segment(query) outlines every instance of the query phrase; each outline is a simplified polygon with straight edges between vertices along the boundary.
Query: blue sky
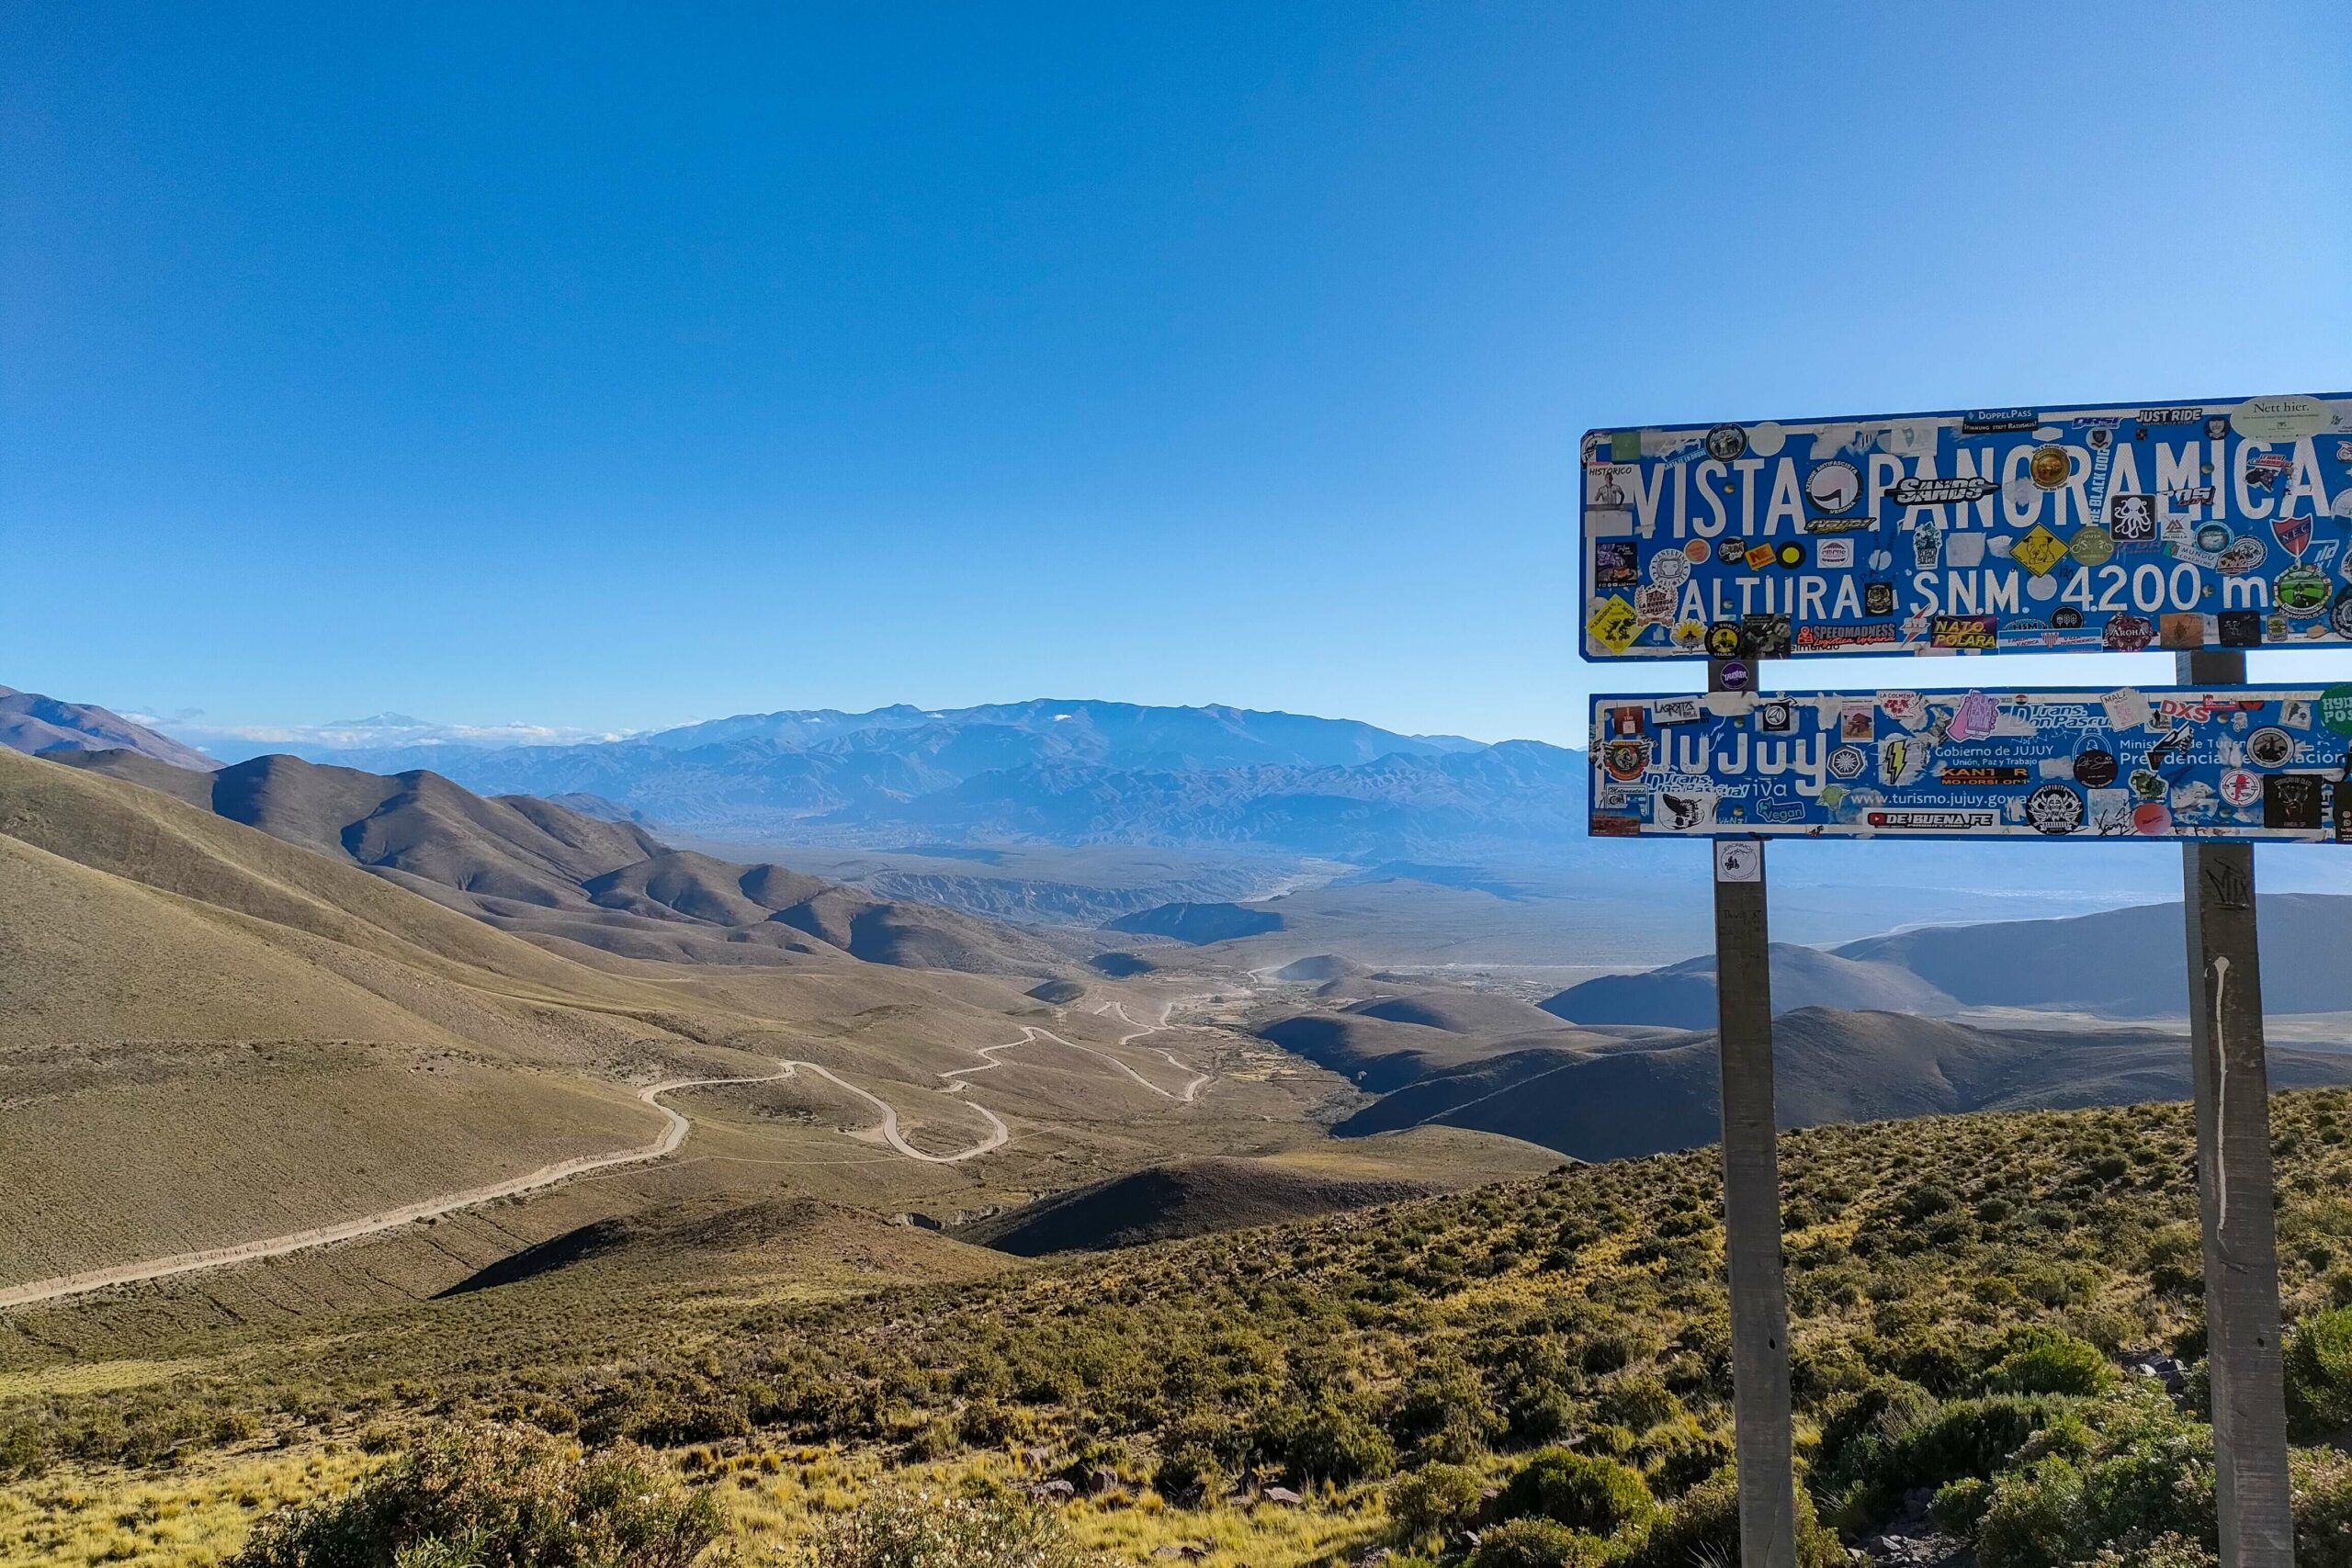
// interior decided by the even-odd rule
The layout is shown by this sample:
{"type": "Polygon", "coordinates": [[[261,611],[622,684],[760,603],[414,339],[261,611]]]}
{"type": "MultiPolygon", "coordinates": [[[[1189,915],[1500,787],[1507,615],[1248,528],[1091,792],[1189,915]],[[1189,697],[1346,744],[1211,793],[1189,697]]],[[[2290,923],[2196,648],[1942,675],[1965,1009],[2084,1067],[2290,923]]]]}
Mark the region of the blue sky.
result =
{"type": "MultiPolygon", "coordinates": [[[[447,721],[632,728],[752,709],[1073,695],[1283,707],[1487,737],[1575,737],[1588,690],[1690,684],[1695,668],[1598,671],[1575,657],[1573,553],[1576,436],[1591,424],[2352,388],[2352,13],[2333,5],[2102,8],[1886,6],[1321,6],[9,7],[0,32],[0,682],[210,723],[316,722],[392,707],[447,721]]],[[[2015,677],[2086,685],[2121,678],[2113,662],[2075,658],[2015,677]]],[[[1797,679],[1868,686],[1882,673],[1841,660],[1797,679]]]]}

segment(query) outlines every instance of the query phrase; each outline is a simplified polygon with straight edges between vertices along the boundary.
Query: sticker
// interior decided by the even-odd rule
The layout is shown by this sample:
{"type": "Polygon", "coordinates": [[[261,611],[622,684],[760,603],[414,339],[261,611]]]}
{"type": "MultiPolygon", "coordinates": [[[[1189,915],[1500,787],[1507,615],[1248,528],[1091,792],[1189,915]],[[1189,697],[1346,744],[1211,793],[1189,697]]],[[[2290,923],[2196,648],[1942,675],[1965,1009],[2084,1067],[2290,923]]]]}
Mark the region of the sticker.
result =
{"type": "Polygon", "coordinates": [[[2319,829],[2322,819],[2323,781],[2321,775],[2311,773],[2286,773],[2270,775],[2262,781],[2262,824],[2265,829],[2310,830],[2319,829]]]}
{"type": "Polygon", "coordinates": [[[1766,421],[1750,427],[1747,433],[1748,447],[1755,455],[1767,457],[1777,456],[1784,446],[1786,437],[1784,428],[1777,422],[1766,421]]]}
{"type": "Polygon", "coordinates": [[[1961,476],[1956,478],[1908,477],[1901,479],[1884,491],[1885,497],[1895,505],[1905,507],[1971,502],[1984,499],[1997,492],[1998,487],[1992,479],[1974,476],[1961,476]]]}
{"type": "Polygon", "coordinates": [[[1956,568],[1973,568],[1981,564],[1988,546],[1988,539],[1982,534],[1954,530],[1946,534],[1943,541],[1945,565],[1956,568]]]}
{"type": "Polygon", "coordinates": [[[2311,542],[2314,520],[2312,516],[2275,517],[2271,523],[2271,532],[2282,548],[2300,561],[2311,542]]]}
{"type": "MultiPolygon", "coordinates": [[[[2153,707],[2143,694],[2132,688],[2123,688],[2108,694],[2100,699],[2102,708],[2111,729],[2120,732],[2133,730],[2146,726],[2153,715],[2153,707]]],[[[2345,689],[2352,694],[2352,685],[2345,689]]]]}
{"type": "Polygon", "coordinates": [[[1855,746],[1848,745],[1832,750],[1826,761],[1826,768],[1831,776],[1842,781],[1849,781],[1860,774],[1867,763],[1866,754],[1855,746]]]}
{"type": "Polygon", "coordinates": [[[2341,736],[2352,736],[2352,687],[2337,684],[2319,693],[2319,721],[2341,736]]]}
{"type": "Polygon", "coordinates": [[[2066,448],[2054,443],[2036,447],[2029,459],[2028,475],[2035,486],[2046,491],[2064,487],[2072,476],[2072,462],[2066,448]]]}
{"type": "Polygon", "coordinates": [[[1871,581],[1864,584],[1864,613],[1871,616],[1891,616],[1895,611],[1895,592],[1894,583],[1885,581],[1871,581]]]}
{"type": "Polygon", "coordinates": [[[1794,570],[1804,566],[1805,559],[1804,546],[1793,541],[1779,546],[1777,552],[1778,564],[1784,569],[1794,570]]]}
{"type": "Polygon", "coordinates": [[[1947,739],[1956,743],[1992,734],[1998,722],[1998,708],[1992,699],[1980,692],[1971,691],[1958,701],[1945,730],[1947,739]]]}
{"type": "Polygon", "coordinates": [[[1824,538],[1815,545],[1817,566],[1828,570],[1850,570],[1853,564],[1853,543],[1851,538],[1824,538]]]}
{"type": "Polygon", "coordinates": [[[1660,790],[1656,795],[1652,820],[1670,831],[1698,831],[1715,826],[1718,796],[1713,794],[1680,794],[1660,790]]]}
{"type": "Polygon", "coordinates": [[[2054,836],[2073,833],[2081,828],[2085,819],[2085,803],[2081,795],[2066,784],[2053,783],[2041,785],[2026,797],[2025,805],[2026,821],[2039,832],[2054,836]]]}
{"type": "Polygon", "coordinates": [[[2285,570],[2274,581],[2274,603],[2290,616],[2300,619],[2313,616],[2328,609],[2334,592],[2325,574],[2315,568],[2300,564],[2285,570]]]}
{"type": "Polygon", "coordinates": [[[1704,439],[1704,447],[1708,457],[1720,462],[1730,463],[1744,456],[1747,450],[1748,443],[1747,433],[1736,424],[1718,424],[1709,429],[1704,439]]]}
{"type": "Polygon", "coordinates": [[[1650,559],[1648,570],[1651,581],[1668,589],[1678,588],[1689,579],[1691,563],[1686,555],[1679,550],[1669,548],[1657,551],[1650,559]]]}
{"type": "Polygon", "coordinates": [[[1838,729],[1840,739],[1848,741],[1867,741],[1874,738],[1875,730],[1875,711],[1872,705],[1865,701],[1845,703],[1839,716],[1838,729]]]}
{"type": "Polygon", "coordinates": [[[1751,840],[1726,840],[1716,841],[1714,848],[1715,880],[1720,883],[1761,883],[1763,879],[1762,845],[1751,840]]]}
{"type": "Polygon", "coordinates": [[[2146,649],[2154,638],[2155,627],[2143,616],[2129,614],[2117,614],[2109,618],[2102,631],[2102,646],[2111,650],[2138,651],[2146,649]]]}
{"type": "Polygon", "coordinates": [[[2244,610],[2233,611],[2224,610],[2217,617],[2219,637],[2222,646],[2242,648],[2260,646],[2263,640],[2263,617],[2259,612],[2244,610]]]}
{"type": "Polygon", "coordinates": [[[2267,559],[2267,548],[2258,537],[2249,534],[2238,537],[2217,554],[2214,564],[2223,574],[2235,576],[2246,574],[2261,567],[2267,559]]]}
{"type": "Polygon", "coordinates": [[[2312,726],[2313,705],[2310,699],[2289,697],[2281,700],[2279,705],[2279,721],[2282,726],[2293,730],[2309,730],[2312,726]]]}
{"type": "Polygon", "coordinates": [[[2337,591],[2329,609],[2330,625],[2338,636],[2352,641],[2352,584],[2337,591]]]}
{"type": "Polygon", "coordinates": [[[1804,498],[1816,514],[1832,517],[1844,516],[1853,512],[1862,497],[1862,483],[1860,472],[1852,464],[1840,459],[1832,459],[1815,468],[1804,482],[1804,498]]]}
{"type": "Polygon", "coordinates": [[[2068,546],[2068,552],[2079,564],[2095,567],[2110,559],[2114,553],[2114,536],[2104,527],[2091,524],[2078,530],[2068,546]]]}
{"type": "Polygon", "coordinates": [[[2159,646],[2168,649],[2192,649],[2205,647],[2205,618],[2200,615],[2187,613],[2168,613],[2161,615],[2159,628],[2159,646]]]}
{"type": "Polygon", "coordinates": [[[2146,545],[2154,542],[2158,536],[2159,505],[2157,497],[2151,494],[2118,492],[2109,497],[2107,526],[2114,543],[2119,546],[2146,545]]]}
{"type": "MultiPolygon", "coordinates": [[[[2046,575],[2029,578],[2024,585],[2025,597],[2038,603],[2046,603],[2059,595],[2060,585],[2056,578],[2046,575]]],[[[2010,630],[2021,632],[2028,629],[2025,623],[2012,621],[2010,630]]]]}
{"type": "Polygon", "coordinates": [[[1760,733],[1792,734],[1795,727],[1795,716],[1792,705],[1786,700],[1761,702],[1755,710],[1756,728],[1760,733]]]}
{"type": "Polygon", "coordinates": [[[2144,836],[2169,836],[2173,829],[2172,814],[2168,807],[2159,801],[2138,804],[2133,807],[2132,819],[2134,831],[2144,836]]]}
{"type": "Polygon", "coordinates": [[[1614,654],[1624,652],[1640,630],[1640,621],[1632,605],[1622,596],[1611,595],[1596,608],[1588,623],[1588,631],[1593,639],[1614,654]]]}
{"type": "Polygon", "coordinates": [[[1691,539],[1683,547],[1683,553],[1689,562],[1693,565],[1702,564],[1708,559],[1711,553],[1710,548],[1706,542],[1701,539],[1691,539]]]}
{"type": "Polygon", "coordinates": [[[1646,739],[1612,739],[1605,743],[1602,753],[1603,767],[1610,777],[1623,783],[1634,783],[1648,770],[1651,752],[1651,742],[1646,739]]]}
{"type": "Polygon", "coordinates": [[[2249,400],[2232,410],[2228,417],[2230,428],[2242,437],[2254,441],[2292,441],[2316,435],[2334,422],[2329,406],[2315,397],[2295,394],[2249,400]]]}
{"type": "Polygon", "coordinates": [[[1742,637],[1738,626],[1725,622],[1711,626],[1705,635],[1705,648],[1710,656],[1718,659],[1730,659],[1741,652],[1742,637]]]}
{"type": "MultiPolygon", "coordinates": [[[[1925,701],[1920,693],[1909,691],[1880,692],[1877,696],[1877,705],[1892,719],[1909,728],[1917,728],[1924,721],[1925,701]]],[[[2352,687],[2346,687],[2346,692],[2352,692],[2352,687]]]]}
{"type": "Polygon", "coordinates": [[[2222,799],[2233,807],[2245,807],[2256,802],[2261,796],[2262,785],[2259,776],[2241,769],[2225,770],[2221,775],[2219,792],[2222,799]]]}
{"type": "Polygon", "coordinates": [[[1632,537],[1598,539],[1594,545],[1594,582],[1597,587],[1629,585],[1638,581],[1638,545],[1632,537]]]}
{"type": "Polygon", "coordinates": [[[2039,578],[2067,555],[2068,547],[2045,526],[2038,525],[2014,543],[2011,555],[2031,573],[2039,578]]]}
{"type": "Polygon", "coordinates": [[[1930,643],[1932,647],[1978,650],[1993,650],[1997,645],[1997,616],[1986,615],[1938,615],[1931,618],[1930,643]]]}
{"type": "Polygon", "coordinates": [[[1653,723],[1662,726],[1698,722],[1702,717],[1700,699],[1694,696],[1656,699],[1653,703],[1650,711],[1653,723]]]}
{"type": "Polygon", "coordinates": [[[2075,780],[2088,788],[2102,789],[2112,784],[2119,775],[2119,764],[2115,754],[2103,750],[2092,749],[2077,753],[2073,761],[2072,772],[2075,780]]]}
{"type": "Polygon", "coordinates": [[[2294,742],[2284,729],[2277,727],[2264,727],[2248,735],[2245,743],[2245,756],[2255,766],[2264,768],[2279,768],[2293,759],[2294,742]]]}
{"type": "Polygon", "coordinates": [[[1746,564],[1752,570],[1758,570],[1771,563],[1775,557],[1774,547],[1759,543],[1746,549],[1744,558],[1746,564]]]}
{"type": "Polygon", "coordinates": [[[1750,678],[1749,667],[1745,661],[1736,660],[1723,661],[1717,672],[1718,683],[1726,691],[1743,691],[1747,687],[1750,678]]]}

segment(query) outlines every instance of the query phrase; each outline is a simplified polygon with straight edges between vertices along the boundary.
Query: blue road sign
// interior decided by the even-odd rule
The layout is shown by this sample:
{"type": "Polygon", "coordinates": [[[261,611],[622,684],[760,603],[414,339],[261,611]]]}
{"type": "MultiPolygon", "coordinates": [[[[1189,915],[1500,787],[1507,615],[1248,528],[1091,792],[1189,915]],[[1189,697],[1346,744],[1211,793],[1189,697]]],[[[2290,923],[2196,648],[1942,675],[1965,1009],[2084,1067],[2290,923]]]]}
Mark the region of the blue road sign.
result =
{"type": "Polygon", "coordinates": [[[1581,500],[1584,650],[1589,659],[1724,658],[2330,645],[2352,642],[2352,393],[2161,404],[1987,409],[1920,414],[1592,431],[1584,438],[1581,500]]]}
{"type": "Polygon", "coordinates": [[[1691,696],[1595,696],[1589,829],[1595,836],[1986,838],[2352,841],[2352,786],[2345,783],[2352,730],[2352,683],[2324,688],[2136,689],[2042,693],[1942,690],[1851,694],[1716,693],[1691,696]]]}

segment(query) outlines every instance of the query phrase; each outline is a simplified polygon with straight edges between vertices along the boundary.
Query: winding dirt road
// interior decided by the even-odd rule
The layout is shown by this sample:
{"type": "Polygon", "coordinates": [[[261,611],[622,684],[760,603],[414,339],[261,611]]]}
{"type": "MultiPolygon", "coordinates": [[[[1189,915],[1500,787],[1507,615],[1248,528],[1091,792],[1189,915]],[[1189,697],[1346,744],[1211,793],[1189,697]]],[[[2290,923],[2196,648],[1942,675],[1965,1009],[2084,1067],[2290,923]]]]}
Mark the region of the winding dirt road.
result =
{"type": "MultiPolygon", "coordinates": [[[[778,1058],[778,1072],[763,1075],[667,1079],[640,1089],[636,1097],[666,1118],[662,1134],[648,1145],[610,1154],[577,1156],[503,1181],[435,1196],[391,1210],[261,1239],[0,1287],[0,1309],[37,1304],[114,1287],[246,1263],[375,1235],[602,1171],[657,1160],[678,1150],[693,1126],[687,1116],[661,1102],[660,1096],[678,1089],[769,1083],[790,1079],[805,1069],[872,1106],[879,1114],[878,1136],[893,1152],[922,1163],[945,1165],[961,1163],[1006,1145],[1012,1132],[999,1115],[974,1101],[966,1100],[991,1129],[973,1146],[952,1154],[933,1155],[915,1148],[903,1137],[894,1107],[817,1063],[778,1058]]],[[[1212,1075],[1202,1074],[1177,1094],[1153,1084],[1119,1059],[1034,1026],[1023,1026],[1021,1040],[976,1049],[983,1066],[942,1073],[954,1094],[968,1088],[962,1078],[1001,1066],[997,1055],[1043,1038],[1098,1056],[1155,1093],[1190,1104],[1212,1075]]],[[[1157,1025],[1142,1025],[1118,1042],[1121,1046],[1167,1028],[1171,1001],[1157,1025]]],[[[1122,1004],[1113,1004],[1121,1021],[1136,1024],[1122,1004]]],[[[1167,1051],[1159,1055],[1182,1070],[1193,1070],[1167,1051]]]]}

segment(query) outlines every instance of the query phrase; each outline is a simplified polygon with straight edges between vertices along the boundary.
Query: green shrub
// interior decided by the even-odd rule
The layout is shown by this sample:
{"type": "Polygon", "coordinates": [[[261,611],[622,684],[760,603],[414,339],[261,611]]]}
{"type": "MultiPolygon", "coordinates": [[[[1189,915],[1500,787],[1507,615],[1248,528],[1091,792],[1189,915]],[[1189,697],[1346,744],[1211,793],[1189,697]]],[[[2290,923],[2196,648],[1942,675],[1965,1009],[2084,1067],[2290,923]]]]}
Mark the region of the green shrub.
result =
{"type": "Polygon", "coordinates": [[[2119,1379],[2115,1368],[2095,1346],[2055,1329],[2037,1328],[2022,1331],[2012,1340],[2010,1349],[1987,1371],[1987,1390],[1997,1393],[2094,1396],[2110,1390],[2119,1379]]]}
{"type": "Polygon", "coordinates": [[[1659,1376],[1645,1371],[1630,1371],[1615,1376],[1600,1391],[1596,1409],[1599,1419],[1639,1431],[1665,1423],[1682,1412],[1679,1403],[1659,1376]]]}
{"type": "Polygon", "coordinates": [[[1645,1521],[1655,1511],[1655,1503],[1641,1473],[1616,1461],[1556,1448],[1540,1451],[1508,1481],[1498,1501],[1498,1511],[1505,1517],[1544,1517],[1576,1530],[1606,1536],[1645,1521]]]}
{"type": "Polygon", "coordinates": [[[1077,1568],[1099,1561],[1072,1546],[1057,1517],[1049,1510],[1018,1500],[940,1499],[898,1493],[871,1500],[829,1525],[797,1560],[806,1568],[1077,1568]]]}
{"type": "Polygon", "coordinates": [[[1937,1491],[1929,1505],[1930,1517],[1940,1529],[1956,1536],[1971,1536],[1976,1530],[1990,1502],[1992,1488],[1987,1481],[1974,1477],[1964,1477],[1948,1483],[1937,1491]]]}
{"type": "Polygon", "coordinates": [[[686,1568],[721,1536],[724,1519],[707,1493],[688,1493],[642,1461],[621,1453],[580,1458],[577,1449],[521,1428],[466,1428],[424,1446],[373,1474],[339,1498],[274,1512],[260,1523],[230,1568],[382,1568],[390,1562],[474,1562],[517,1568],[686,1568]]]}
{"type": "Polygon", "coordinates": [[[1469,1568],[1599,1568],[1607,1559],[1601,1544],[1546,1518],[1522,1518],[1499,1525],[1485,1532],[1469,1560],[1469,1568]]]}
{"type": "MultiPolygon", "coordinates": [[[[1627,1568],[1692,1568],[1696,1564],[1740,1562],[1740,1532],[1736,1472],[1728,1468],[1688,1492],[1659,1516],[1623,1560],[1627,1568]]],[[[1796,1558],[1800,1568],[1843,1568],[1847,1556],[1835,1533],[1817,1522],[1808,1494],[1800,1487],[1796,1495],[1796,1558]]]]}
{"type": "Polygon", "coordinates": [[[2057,1568],[2072,1561],[2083,1513],[2084,1477],[2071,1461],[2052,1457],[1997,1478],[1974,1536],[1980,1568],[2057,1568]]]}
{"type": "Polygon", "coordinates": [[[1389,1484],[1385,1499],[1394,1536],[1400,1544],[1411,1546],[1433,1540],[1442,1541],[1473,1525],[1480,1508],[1482,1490],[1477,1474],[1465,1467],[1453,1464],[1431,1464],[1401,1475],[1389,1484]]]}
{"type": "Polygon", "coordinates": [[[1386,1475],[1396,1468],[1396,1455],[1393,1444],[1379,1427],[1347,1407],[1327,1401],[1306,1409],[1284,1408],[1267,1413],[1261,1420],[1256,1443],[1259,1450],[1280,1463],[1298,1480],[1329,1481],[1340,1484],[1386,1475]]]}
{"type": "Polygon", "coordinates": [[[2284,1367],[2290,1416],[2299,1440],[2322,1442],[2352,1423],[2352,1306],[2324,1310],[2297,1323],[2285,1348],[2284,1367]]]}

